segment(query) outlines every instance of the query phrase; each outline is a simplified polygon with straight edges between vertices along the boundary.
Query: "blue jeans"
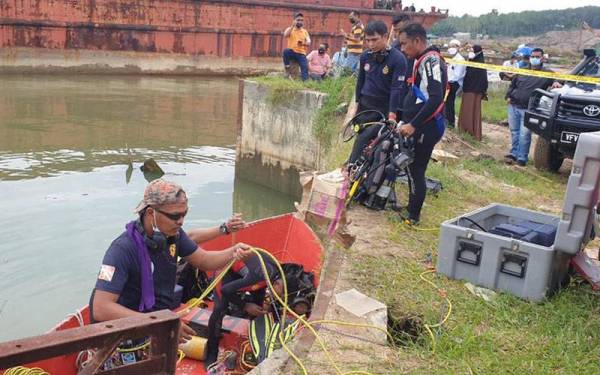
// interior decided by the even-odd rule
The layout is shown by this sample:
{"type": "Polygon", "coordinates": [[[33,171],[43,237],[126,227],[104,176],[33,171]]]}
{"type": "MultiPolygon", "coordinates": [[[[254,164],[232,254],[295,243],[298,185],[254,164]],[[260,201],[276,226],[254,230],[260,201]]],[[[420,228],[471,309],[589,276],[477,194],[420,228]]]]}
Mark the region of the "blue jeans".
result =
{"type": "Polygon", "coordinates": [[[304,82],[309,78],[308,71],[308,63],[306,55],[298,53],[288,48],[283,51],[283,61],[286,68],[290,66],[291,61],[295,61],[299,64],[301,72],[301,77],[304,82]]]}
{"type": "Polygon", "coordinates": [[[355,73],[358,73],[359,68],[360,64],[360,55],[352,54],[349,53],[347,57],[344,61],[343,67],[351,70],[355,73]]]}
{"type": "Polygon", "coordinates": [[[508,120],[511,133],[511,149],[510,154],[520,162],[527,163],[531,141],[531,132],[528,128],[524,126],[524,116],[525,110],[510,104],[508,106],[508,120]]]}

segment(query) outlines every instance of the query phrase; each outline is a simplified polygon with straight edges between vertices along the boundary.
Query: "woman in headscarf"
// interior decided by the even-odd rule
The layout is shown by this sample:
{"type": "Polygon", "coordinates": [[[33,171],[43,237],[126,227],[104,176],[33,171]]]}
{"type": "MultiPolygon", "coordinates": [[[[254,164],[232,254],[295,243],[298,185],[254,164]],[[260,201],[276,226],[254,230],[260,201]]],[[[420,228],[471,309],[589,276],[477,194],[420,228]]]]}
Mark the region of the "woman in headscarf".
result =
{"type": "MultiPolygon", "coordinates": [[[[487,70],[473,67],[467,67],[466,73],[464,79],[462,100],[459,118],[459,129],[470,134],[476,139],[480,141],[482,137],[481,104],[482,99],[487,100],[487,91],[488,87],[487,70]]],[[[473,62],[484,63],[484,54],[480,45],[474,45],[473,50],[469,52],[468,60],[473,62]]]]}

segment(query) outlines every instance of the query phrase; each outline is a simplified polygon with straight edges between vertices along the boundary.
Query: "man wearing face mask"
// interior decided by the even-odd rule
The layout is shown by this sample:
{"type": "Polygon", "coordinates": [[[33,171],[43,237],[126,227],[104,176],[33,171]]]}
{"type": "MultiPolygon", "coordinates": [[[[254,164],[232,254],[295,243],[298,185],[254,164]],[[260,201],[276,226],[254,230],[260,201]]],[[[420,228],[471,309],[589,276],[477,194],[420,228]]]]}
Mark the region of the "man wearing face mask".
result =
{"type": "MultiPolygon", "coordinates": [[[[388,33],[387,27],[383,21],[370,21],[365,30],[365,42],[368,49],[361,56],[359,74],[356,89],[356,100],[358,104],[357,113],[365,112],[358,120],[359,124],[380,120],[380,115],[371,111],[377,111],[390,120],[395,121],[397,116],[396,112],[399,108],[405,83],[406,65],[406,60],[403,54],[396,49],[387,47],[388,33]]],[[[366,145],[377,136],[381,126],[373,125],[361,129],[357,135],[349,161],[351,165],[358,160],[366,145]]]]}
{"type": "Polygon", "coordinates": [[[324,44],[320,44],[319,49],[311,52],[307,57],[309,65],[309,77],[314,80],[320,81],[328,76],[331,70],[332,66],[331,59],[327,51],[327,46],[324,44]]]}
{"type": "Polygon", "coordinates": [[[447,121],[448,127],[453,128],[455,127],[455,102],[456,94],[463,85],[466,72],[466,66],[459,64],[452,64],[453,61],[465,61],[464,57],[460,54],[459,50],[461,43],[455,39],[450,41],[448,51],[448,53],[452,58],[449,63],[448,68],[448,78],[450,89],[446,102],[445,111],[445,117],[447,121]]]}
{"type": "MultiPolygon", "coordinates": [[[[181,229],[188,210],[187,195],[179,185],[158,178],[145,188],[144,198],[135,210],[139,217],[127,224],[124,232],[112,242],[104,257],[90,301],[90,313],[93,322],[113,320],[174,307],[175,301],[175,288],[178,257],[185,259],[189,264],[203,271],[213,271],[222,268],[233,259],[244,260],[253,255],[246,244],[239,244],[222,251],[204,251],[181,229]]],[[[186,342],[195,332],[181,321],[179,337],[180,342],[186,342]]]]}
{"type": "MultiPolygon", "coordinates": [[[[520,75],[516,75],[512,80],[509,88],[505,97],[508,103],[508,118],[511,135],[511,148],[510,153],[505,156],[505,161],[508,165],[516,163],[521,166],[525,166],[528,162],[528,158],[531,141],[531,132],[528,128],[524,126],[524,113],[527,108],[531,94],[537,89],[547,89],[550,87],[561,87],[562,85],[552,79],[533,76],[520,75]]],[[[552,71],[543,67],[544,59],[544,51],[540,48],[533,49],[529,60],[532,70],[542,71],[552,71]]]]}
{"type": "Polygon", "coordinates": [[[364,26],[360,19],[360,13],[354,9],[349,15],[349,22],[353,25],[350,33],[346,33],[342,28],[341,32],[344,37],[347,46],[348,56],[345,62],[346,63],[345,67],[355,72],[358,72],[360,56],[363,52],[364,32],[364,26]]]}
{"type": "Polygon", "coordinates": [[[300,67],[302,80],[306,81],[309,77],[308,70],[308,62],[306,56],[311,40],[308,32],[304,27],[304,17],[302,13],[298,12],[294,16],[293,24],[284,31],[284,39],[287,39],[287,47],[283,52],[283,60],[286,73],[289,75],[292,61],[297,62],[300,67]]]}

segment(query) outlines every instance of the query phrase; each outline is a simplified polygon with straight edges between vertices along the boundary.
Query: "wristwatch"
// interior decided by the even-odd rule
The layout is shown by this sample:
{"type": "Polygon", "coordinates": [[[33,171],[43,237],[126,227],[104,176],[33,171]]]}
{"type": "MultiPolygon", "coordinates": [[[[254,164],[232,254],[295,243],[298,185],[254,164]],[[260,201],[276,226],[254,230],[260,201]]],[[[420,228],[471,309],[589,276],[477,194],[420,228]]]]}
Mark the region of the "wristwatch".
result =
{"type": "Polygon", "coordinates": [[[225,222],[221,224],[219,228],[220,233],[225,234],[229,234],[230,232],[225,222]]]}

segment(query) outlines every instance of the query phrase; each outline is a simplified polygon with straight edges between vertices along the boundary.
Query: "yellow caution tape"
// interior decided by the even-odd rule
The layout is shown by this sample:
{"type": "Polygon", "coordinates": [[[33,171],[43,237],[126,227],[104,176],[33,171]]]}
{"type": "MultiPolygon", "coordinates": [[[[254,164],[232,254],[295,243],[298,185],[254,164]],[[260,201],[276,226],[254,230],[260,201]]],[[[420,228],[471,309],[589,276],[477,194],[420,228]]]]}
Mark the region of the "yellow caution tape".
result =
{"type": "Polygon", "coordinates": [[[447,60],[447,64],[452,65],[465,65],[465,66],[483,69],[500,72],[510,73],[529,76],[533,76],[552,79],[559,81],[568,81],[585,83],[596,84],[600,84],[600,78],[568,74],[539,70],[525,69],[480,63],[470,61],[454,60],[447,60]]]}

